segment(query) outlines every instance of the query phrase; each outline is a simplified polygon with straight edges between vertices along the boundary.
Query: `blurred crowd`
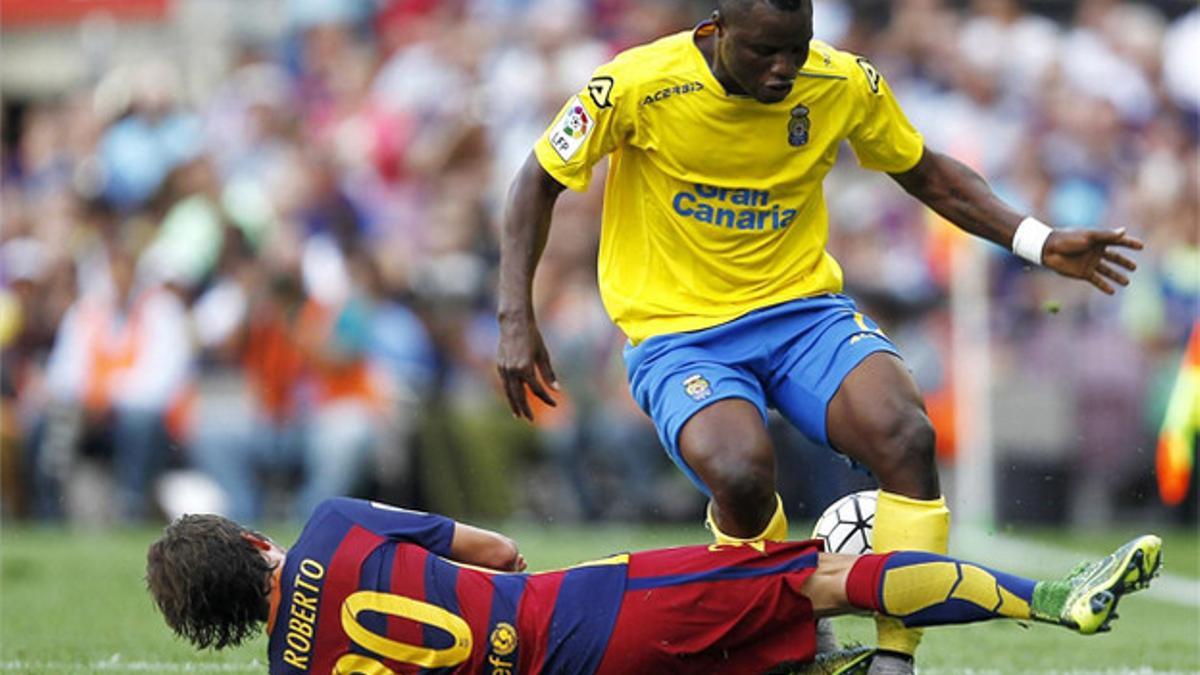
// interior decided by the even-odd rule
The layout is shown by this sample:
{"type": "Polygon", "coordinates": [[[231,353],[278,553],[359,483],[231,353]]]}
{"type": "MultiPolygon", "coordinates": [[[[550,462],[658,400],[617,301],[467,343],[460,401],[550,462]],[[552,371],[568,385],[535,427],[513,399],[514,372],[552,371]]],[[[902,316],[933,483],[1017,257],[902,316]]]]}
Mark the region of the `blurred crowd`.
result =
{"type": "MultiPolygon", "coordinates": [[[[564,393],[558,408],[539,408],[533,428],[513,421],[496,390],[494,298],[500,213],[508,182],[560,105],[618,50],[694,25],[712,10],[708,3],[682,0],[367,0],[282,2],[279,39],[238,41],[227,72],[199,92],[179,63],[152,55],[133,63],[100,64],[96,77],[52,98],[5,103],[0,225],[0,341],[2,349],[3,514],[91,522],[137,521],[202,500],[241,520],[301,516],[326,495],[359,494],[451,513],[498,516],[520,513],[579,519],[695,517],[700,499],[671,467],[625,388],[620,336],[599,304],[594,273],[600,202],[599,189],[562,199],[535,289],[541,323],[564,393]]],[[[846,269],[848,288],[899,344],[928,398],[944,459],[952,464],[955,444],[951,302],[963,250],[984,275],[995,379],[995,433],[1001,477],[1063,472],[1075,500],[1100,500],[1105,509],[1076,509],[1079,519],[1152,504],[1154,438],[1170,382],[1200,298],[1200,203],[1198,165],[1200,10],[1168,14],[1146,3],[1082,0],[1064,16],[1041,16],[1014,0],[815,1],[818,38],[873,58],[928,143],[977,167],[1009,202],[1060,227],[1125,227],[1148,243],[1133,284],[1115,298],[1026,268],[1004,251],[968,243],[881,176],[862,172],[848,155],[828,180],[833,252],[846,269]]],[[[813,480],[842,467],[783,429],[779,441],[825,461],[820,472],[798,466],[795,503],[824,504],[855,476],[813,480]]]]}

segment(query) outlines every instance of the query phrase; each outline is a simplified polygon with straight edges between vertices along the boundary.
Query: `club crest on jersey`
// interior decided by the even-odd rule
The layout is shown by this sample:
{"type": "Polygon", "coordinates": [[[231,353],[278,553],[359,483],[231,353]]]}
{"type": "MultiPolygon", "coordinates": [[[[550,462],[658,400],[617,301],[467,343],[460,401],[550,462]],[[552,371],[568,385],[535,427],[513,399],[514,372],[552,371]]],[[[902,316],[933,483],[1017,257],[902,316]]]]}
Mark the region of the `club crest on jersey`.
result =
{"type": "Polygon", "coordinates": [[[788,144],[794,147],[800,147],[806,145],[809,140],[809,132],[811,125],[811,121],[809,117],[809,110],[804,104],[799,104],[790,110],[790,117],[788,123],[788,144]]]}
{"type": "Polygon", "coordinates": [[[517,658],[514,654],[518,647],[518,637],[516,629],[508,622],[498,622],[489,636],[489,649],[486,660],[485,672],[489,675],[511,675],[516,672],[517,658]]]}
{"type": "Polygon", "coordinates": [[[489,639],[492,650],[496,655],[505,656],[512,654],[517,647],[518,637],[516,630],[512,625],[506,622],[499,622],[491,633],[489,639]]]}
{"type": "Polygon", "coordinates": [[[707,379],[700,374],[695,374],[688,377],[682,382],[686,393],[694,400],[698,402],[709,398],[712,394],[711,386],[707,379]]]}
{"type": "Polygon", "coordinates": [[[565,161],[569,160],[582,145],[584,141],[594,127],[594,121],[577,95],[570,100],[557,123],[553,127],[548,140],[559,156],[565,161]]]}

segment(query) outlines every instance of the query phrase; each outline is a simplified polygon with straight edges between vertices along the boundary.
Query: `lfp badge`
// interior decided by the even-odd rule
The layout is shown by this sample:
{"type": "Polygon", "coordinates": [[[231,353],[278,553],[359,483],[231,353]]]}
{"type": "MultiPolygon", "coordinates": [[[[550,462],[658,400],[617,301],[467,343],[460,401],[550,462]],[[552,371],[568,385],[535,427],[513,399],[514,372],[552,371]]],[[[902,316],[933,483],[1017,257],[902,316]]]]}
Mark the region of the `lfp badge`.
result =
{"type": "Polygon", "coordinates": [[[573,138],[582,138],[586,135],[591,124],[591,120],[586,111],[581,104],[576,104],[571,108],[562,128],[562,132],[566,135],[573,138]]]}
{"type": "Polygon", "coordinates": [[[567,161],[575,154],[594,126],[594,121],[580,100],[578,96],[574,96],[564,110],[559,120],[554,126],[548,140],[563,161],[567,161]]]}

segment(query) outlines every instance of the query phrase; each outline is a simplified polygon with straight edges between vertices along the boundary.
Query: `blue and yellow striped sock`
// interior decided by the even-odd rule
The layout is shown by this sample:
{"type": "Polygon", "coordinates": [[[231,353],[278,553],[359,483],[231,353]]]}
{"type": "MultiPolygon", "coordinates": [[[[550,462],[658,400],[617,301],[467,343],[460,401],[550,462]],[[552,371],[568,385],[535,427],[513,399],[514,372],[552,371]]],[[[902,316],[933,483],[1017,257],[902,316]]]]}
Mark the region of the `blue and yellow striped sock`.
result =
{"type": "Polygon", "coordinates": [[[848,575],[846,589],[851,605],[900,619],[906,627],[969,623],[1003,617],[1018,619],[1030,619],[1030,607],[1037,582],[945,556],[924,552],[905,551],[886,554],[860,556],[848,575]]]}
{"type": "MultiPolygon", "coordinates": [[[[943,555],[948,551],[949,515],[944,498],[923,501],[880,489],[872,537],[874,552],[881,553],[903,550],[926,551],[943,555]]],[[[913,656],[921,638],[921,631],[917,629],[907,629],[900,621],[884,616],[876,616],[879,649],[913,656]]]]}

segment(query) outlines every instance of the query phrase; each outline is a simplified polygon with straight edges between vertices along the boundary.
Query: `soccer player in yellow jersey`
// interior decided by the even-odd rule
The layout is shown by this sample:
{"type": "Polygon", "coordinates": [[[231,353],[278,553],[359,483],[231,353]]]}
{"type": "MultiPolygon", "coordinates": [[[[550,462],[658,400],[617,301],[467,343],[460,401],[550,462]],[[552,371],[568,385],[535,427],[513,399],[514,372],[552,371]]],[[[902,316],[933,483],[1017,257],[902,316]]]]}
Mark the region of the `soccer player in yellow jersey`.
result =
{"type": "MultiPolygon", "coordinates": [[[[1112,293],[1136,265],[1119,250],[1143,246],[1123,231],[1058,231],[1000,202],[980,176],[950,157],[929,149],[901,111],[882,75],[867,61],[813,40],[812,7],[808,0],[719,0],[710,22],[619,54],[567,102],[518,174],[506,205],[500,270],[498,367],[513,414],[532,419],[526,390],[552,406],[557,382],[533,313],[531,281],[548,234],[553,206],[562,189],[585,190],[597,160],[609,156],[598,270],[605,309],[630,340],[625,355],[632,393],[655,424],[671,459],[709,496],[709,525],[718,541],[783,540],[787,526],[775,488],[775,457],[766,429],[766,410],[773,406],[804,433],[869,467],[881,485],[873,540],[877,550],[914,549],[945,553],[949,521],[935,466],[934,433],[917,388],[891,342],[842,294],[842,270],[825,249],[829,222],[821,185],[846,139],[863,167],[889,173],[905,190],[963,230],[1013,250],[1019,256],[1112,293]]],[[[908,672],[920,634],[881,623],[879,645],[890,657],[876,659],[872,672],[908,672]]]]}

